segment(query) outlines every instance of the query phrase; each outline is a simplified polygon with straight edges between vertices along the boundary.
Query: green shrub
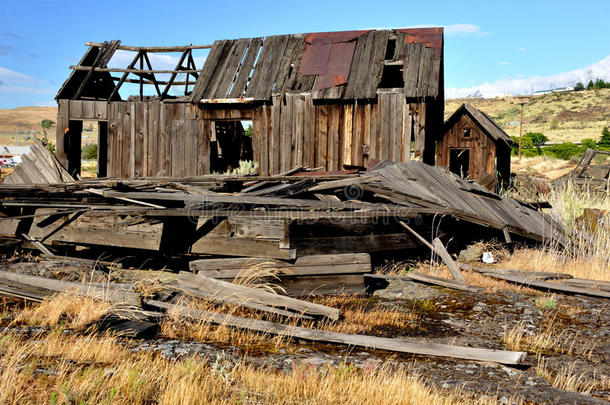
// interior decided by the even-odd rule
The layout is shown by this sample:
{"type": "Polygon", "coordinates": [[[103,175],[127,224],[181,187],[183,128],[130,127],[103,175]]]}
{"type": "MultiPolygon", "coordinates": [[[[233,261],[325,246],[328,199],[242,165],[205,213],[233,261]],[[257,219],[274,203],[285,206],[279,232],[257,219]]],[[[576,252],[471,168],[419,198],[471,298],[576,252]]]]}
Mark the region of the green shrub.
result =
{"type": "Polygon", "coordinates": [[[584,151],[585,150],[588,148],[592,149],[596,149],[597,146],[596,141],[590,138],[586,138],[581,140],[581,144],[584,151]]]}
{"type": "Polygon", "coordinates": [[[565,160],[569,160],[573,157],[583,153],[583,149],[582,147],[571,142],[566,142],[561,144],[548,146],[543,149],[543,155],[550,156],[565,160]]]}
{"type": "Polygon", "coordinates": [[[96,144],[89,144],[82,149],[82,155],[81,157],[86,160],[93,160],[97,159],[98,153],[98,145],[96,144]]]}

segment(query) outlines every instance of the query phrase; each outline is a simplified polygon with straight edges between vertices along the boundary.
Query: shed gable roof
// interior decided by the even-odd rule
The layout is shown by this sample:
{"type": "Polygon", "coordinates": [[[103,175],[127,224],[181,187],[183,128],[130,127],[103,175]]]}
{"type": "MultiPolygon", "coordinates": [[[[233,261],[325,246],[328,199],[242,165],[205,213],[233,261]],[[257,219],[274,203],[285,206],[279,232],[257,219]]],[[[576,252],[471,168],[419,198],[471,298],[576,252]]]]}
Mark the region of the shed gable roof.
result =
{"type": "Polygon", "coordinates": [[[504,131],[484,112],[475,108],[471,104],[464,103],[451,115],[445,123],[444,130],[445,134],[463,114],[467,114],[481,129],[485,134],[497,142],[503,142],[510,147],[514,144],[514,140],[504,131]]]}

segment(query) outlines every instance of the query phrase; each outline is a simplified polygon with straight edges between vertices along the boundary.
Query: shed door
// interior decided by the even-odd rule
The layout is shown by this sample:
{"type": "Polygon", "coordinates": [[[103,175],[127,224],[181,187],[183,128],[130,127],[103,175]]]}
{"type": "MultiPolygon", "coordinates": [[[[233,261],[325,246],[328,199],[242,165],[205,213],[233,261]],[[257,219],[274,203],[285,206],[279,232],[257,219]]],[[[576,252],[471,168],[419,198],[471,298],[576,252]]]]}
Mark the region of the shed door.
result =
{"type": "Polygon", "coordinates": [[[458,175],[463,178],[468,178],[469,172],[469,161],[470,149],[460,148],[450,148],[450,154],[449,165],[450,171],[458,175]]]}

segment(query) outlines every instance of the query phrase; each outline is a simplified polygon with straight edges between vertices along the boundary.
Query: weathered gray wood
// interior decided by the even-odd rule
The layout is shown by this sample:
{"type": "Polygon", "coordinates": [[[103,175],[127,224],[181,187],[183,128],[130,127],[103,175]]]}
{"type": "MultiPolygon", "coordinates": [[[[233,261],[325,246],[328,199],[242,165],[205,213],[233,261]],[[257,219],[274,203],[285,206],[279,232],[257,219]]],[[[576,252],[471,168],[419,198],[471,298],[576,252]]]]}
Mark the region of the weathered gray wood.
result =
{"type": "Polygon", "coordinates": [[[141,303],[140,295],[134,292],[126,291],[114,288],[109,283],[107,288],[95,286],[84,283],[70,282],[4,271],[0,271],[0,282],[15,282],[34,287],[60,292],[72,291],[79,295],[86,296],[107,301],[139,306],[141,303]]]}
{"type": "Polygon", "coordinates": [[[507,281],[527,287],[549,291],[554,291],[571,294],[576,294],[593,297],[610,299],[610,292],[601,291],[576,287],[563,284],[547,282],[526,277],[509,274],[504,274],[491,272],[487,269],[473,267],[469,267],[473,270],[487,276],[507,281]]]}
{"type": "Polygon", "coordinates": [[[242,299],[238,297],[224,296],[219,297],[216,292],[211,293],[211,292],[200,290],[196,288],[191,288],[184,286],[178,286],[176,287],[187,293],[196,297],[208,299],[212,301],[234,305],[274,314],[290,318],[309,319],[307,320],[315,319],[312,317],[307,315],[279,309],[273,307],[242,299]]]}
{"type": "Polygon", "coordinates": [[[458,268],[456,263],[451,257],[444,247],[440,239],[436,238],[434,239],[432,245],[414,230],[405,223],[403,221],[399,221],[400,224],[435,253],[438,254],[448,267],[453,276],[459,282],[466,283],[458,268]]]}
{"type": "Polygon", "coordinates": [[[293,276],[335,274],[348,274],[367,273],[371,271],[371,264],[370,255],[365,253],[358,254],[347,254],[304,256],[298,257],[294,263],[269,259],[257,258],[202,259],[189,262],[190,270],[205,276],[215,278],[233,278],[253,267],[268,270],[278,270],[277,276],[281,277],[282,275],[293,276]]]}
{"type": "Polygon", "coordinates": [[[475,292],[481,291],[482,288],[471,286],[464,283],[449,280],[427,274],[409,272],[409,273],[399,276],[380,274],[366,274],[365,278],[380,278],[389,280],[394,279],[404,279],[419,282],[426,284],[438,285],[444,287],[462,291],[475,292]]]}
{"type": "Polygon", "coordinates": [[[243,318],[221,313],[216,313],[150,300],[146,304],[154,307],[167,310],[177,315],[211,322],[218,324],[265,333],[314,341],[318,341],[343,344],[371,349],[377,349],[408,353],[482,361],[487,361],[510,365],[522,363],[526,356],[526,352],[517,352],[479,348],[474,348],[416,341],[403,339],[396,339],[362,335],[345,334],[295,326],[291,326],[265,321],[243,318]]]}
{"type": "Polygon", "coordinates": [[[211,295],[220,299],[227,297],[235,303],[235,300],[276,307],[280,307],[309,315],[324,316],[334,320],[339,319],[339,310],[319,304],[315,304],[262,290],[248,287],[206,277],[188,272],[180,272],[178,282],[181,285],[198,290],[211,295]]]}

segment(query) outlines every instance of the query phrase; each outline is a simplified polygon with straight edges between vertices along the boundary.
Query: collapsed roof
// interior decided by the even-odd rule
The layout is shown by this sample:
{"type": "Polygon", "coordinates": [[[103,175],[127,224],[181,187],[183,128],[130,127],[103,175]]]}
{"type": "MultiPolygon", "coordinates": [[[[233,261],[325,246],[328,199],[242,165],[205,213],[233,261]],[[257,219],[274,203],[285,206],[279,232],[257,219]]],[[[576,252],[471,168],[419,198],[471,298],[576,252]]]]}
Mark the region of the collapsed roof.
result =
{"type": "MultiPolygon", "coordinates": [[[[370,30],[297,34],[215,41],[212,46],[151,48],[121,46],[119,40],[101,44],[91,43],[88,51],[57,94],[57,99],[77,99],[81,97],[112,100],[119,100],[118,88],[130,73],[156,86],[159,98],[171,98],[165,88],[162,93],[153,74],[161,72],[153,70],[146,53],[164,50],[184,53],[175,69],[176,73],[190,72],[197,78],[192,91],[187,91],[182,101],[195,103],[203,100],[248,98],[254,100],[268,100],[272,94],[286,92],[312,92],[313,99],[374,99],[378,88],[404,88],[406,98],[443,98],[443,28],[418,28],[414,29],[370,30]],[[109,69],[107,65],[117,49],[138,52],[133,62],[125,69],[109,69]],[[189,49],[211,48],[202,70],[193,70],[194,64],[186,55],[189,49]],[[120,72],[125,75],[120,79],[111,76],[111,72],[120,72]],[[140,61],[140,69],[135,65],[140,61]],[[149,68],[144,69],[144,61],[149,68]]],[[[164,84],[172,85],[173,79],[164,84]]]]}

